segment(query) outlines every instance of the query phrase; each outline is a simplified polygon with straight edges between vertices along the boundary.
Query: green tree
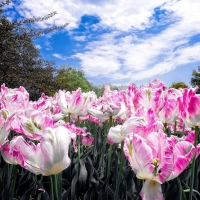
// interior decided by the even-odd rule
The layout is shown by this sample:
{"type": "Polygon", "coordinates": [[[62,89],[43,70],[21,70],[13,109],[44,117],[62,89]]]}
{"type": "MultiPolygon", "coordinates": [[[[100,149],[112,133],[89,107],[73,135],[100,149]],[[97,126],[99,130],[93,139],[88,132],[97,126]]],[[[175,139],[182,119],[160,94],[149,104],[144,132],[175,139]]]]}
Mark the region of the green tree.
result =
{"type": "Polygon", "coordinates": [[[91,90],[94,91],[97,96],[97,97],[101,97],[103,95],[104,89],[104,85],[92,85],[92,86],[91,90]]]}
{"type": "MultiPolygon", "coordinates": [[[[191,86],[194,86],[192,87],[198,86],[200,88],[200,73],[195,70],[193,70],[192,77],[190,82],[191,86]]],[[[197,92],[199,94],[200,93],[200,89],[199,88],[197,92]]]]}
{"type": "Polygon", "coordinates": [[[92,87],[91,83],[87,80],[83,71],[81,70],[70,67],[68,67],[64,65],[62,65],[58,70],[54,80],[56,84],[58,89],[64,89],[68,91],[74,91],[78,89],[79,87],[81,88],[83,92],[87,92],[91,91],[92,87]]]}
{"type": "Polygon", "coordinates": [[[171,86],[169,87],[172,88],[178,89],[181,88],[188,88],[188,86],[183,82],[173,82],[171,86]]]}
{"type": "Polygon", "coordinates": [[[33,24],[38,21],[42,21],[54,16],[57,12],[53,12],[43,17],[27,19],[18,21],[18,20],[11,22],[7,19],[2,8],[4,5],[9,3],[11,1],[7,1],[0,4],[0,84],[5,83],[7,87],[13,88],[18,87],[21,85],[25,87],[30,94],[31,100],[35,100],[43,93],[48,95],[52,95],[56,88],[55,84],[53,80],[56,69],[54,62],[45,60],[41,58],[39,51],[34,45],[33,41],[44,33],[48,33],[48,32],[62,28],[68,24],[59,27],[55,27],[55,26],[45,30],[40,30],[32,28],[29,24],[33,24]]]}
{"type": "Polygon", "coordinates": [[[99,85],[95,86],[97,85],[92,85],[92,91],[94,91],[98,98],[99,97],[103,96],[104,91],[104,87],[105,85],[109,85],[111,90],[115,90],[119,91],[126,90],[127,88],[127,86],[125,85],[118,85],[106,84],[102,84],[104,85],[99,85]]]}

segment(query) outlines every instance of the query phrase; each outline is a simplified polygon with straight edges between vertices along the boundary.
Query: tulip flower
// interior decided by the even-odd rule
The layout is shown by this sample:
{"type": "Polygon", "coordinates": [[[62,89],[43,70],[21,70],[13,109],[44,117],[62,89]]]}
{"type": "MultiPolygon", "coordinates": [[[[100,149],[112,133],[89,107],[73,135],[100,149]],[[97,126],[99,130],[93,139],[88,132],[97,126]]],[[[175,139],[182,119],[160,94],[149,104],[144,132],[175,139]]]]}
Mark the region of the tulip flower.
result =
{"type": "Polygon", "coordinates": [[[21,111],[20,116],[18,113],[17,117],[20,125],[18,125],[16,124],[16,128],[12,127],[17,133],[20,128],[21,131],[20,132],[28,138],[34,140],[40,140],[46,129],[50,127],[53,127],[53,119],[51,115],[50,114],[48,115],[44,113],[46,112],[42,112],[38,110],[34,110],[31,108],[23,112],[23,114],[21,111]],[[19,126],[21,127],[19,128],[18,126],[19,126]]]}
{"type": "Polygon", "coordinates": [[[48,128],[46,134],[45,132],[44,136],[38,146],[38,151],[36,151],[36,163],[40,166],[40,170],[42,175],[47,176],[54,174],[58,174],[59,173],[68,167],[70,163],[70,158],[68,157],[68,153],[69,145],[71,141],[70,131],[66,128],[63,126],[59,126],[61,127],[53,128],[48,128]]]}
{"type": "Polygon", "coordinates": [[[163,123],[163,124],[174,123],[178,118],[179,114],[177,101],[174,99],[170,99],[166,101],[165,100],[165,104],[164,102],[162,109],[159,112],[159,116],[160,118],[163,123]]]}
{"type": "Polygon", "coordinates": [[[94,144],[94,140],[93,136],[89,133],[85,133],[87,134],[83,134],[81,138],[81,141],[83,145],[88,146],[92,146],[94,144]]]}
{"type": "Polygon", "coordinates": [[[60,90],[56,95],[56,99],[62,111],[65,116],[68,116],[72,114],[80,116],[86,114],[88,108],[96,98],[96,96],[94,92],[82,93],[80,88],[76,89],[78,90],[72,92],[71,94],[68,90],[68,92],[65,92],[60,90]]]}
{"type": "Polygon", "coordinates": [[[123,141],[126,136],[126,134],[123,134],[122,130],[121,132],[122,126],[123,125],[118,125],[114,127],[111,127],[107,136],[107,140],[109,144],[120,143],[123,141]]]}
{"type": "Polygon", "coordinates": [[[2,151],[2,156],[7,163],[14,164],[20,164],[24,168],[36,174],[41,174],[47,176],[59,173],[68,167],[70,163],[70,159],[68,156],[68,151],[69,145],[71,141],[70,131],[63,126],[55,128],[48,128],[42,137],[41,142],[36,145],[32,142],[28,142],[21,136],[14,137],[9,143],[3,146],[2,151]]]}
{"type": "Polygon", "coordinates": [[[21,86],[19,88],[11,89],[10,89],[4,86],[6,85],[4,84],[2,85],[1,86],[0,99],[0,103],[1,109],[6,109],[9,113],[9,115],[11,115],[20,110],[23,110],[27,108],[28,107],[29,99],[29,95],[25,88],[21,86]]]}
{"type": "Polygon", "coordinates": [[[126,105],[124,101],[125,96],[123,92],[113,91],[112,92],[107,84],[105,87],[105,88],[103,97],[98,99],[96,102],[94,102],[92,106],[88,109],[88,113],[100,119],[101,120],[105,120],[110,119],[111,116],[113,120],[117,118],[120,117],[124,119],[126,118],[126,109],[127,111],[126,105]]]}
{"type": "Polygon", "coordinates": [[[126,99],[127,113],[129,117],[134,114],[141,105],[140,106],[139,100],[141,96],[140,91],[135,85],[132,85],[128,86],[128,87],[126,91],[126,99]]]}
{"type": "Polygon", "coordinates": [[[8,136],[10,131],[8,126],[7,125],[7,120],[8,114],[6,110],[0,110],[0,148],[1,150],[1,145],[5,142],[8,136]]]}
{"type": "Polygon", "coordinates": [[[194,146],[190,142],[184,141],[179,142],[173,137],[168,138],[164,132],[161,131],[157,132],[153,132],[145,139],[138,135],[134,134],[131,141],[125,140],[124,153],[129,162],[132,169],[136,174],[137,178],[145,180],[143,187],[140,194],[143,200],[164,200],[164,198],[161,189],[161,184],[172,179],[176,177],[187,167],[191,160],[194,154],[194,146]]]}
{"type": "Polygon", "coordinates": [[[118,125],[114,127],[111,127],[107,136],[108,143],[112,144],[115,143],[121,143],[124,139],[130,135],[131,137],[132,135],[133,134],[137,134],[144,138],[148,137],[148,135],[152,132],[157,131],[163,128],[163,125],[161,121],[157,120],[156,119],[154,113],[152,109],[150,109],[147,111],[145,111],[142,107],[136,114],[139,116],[133,116],[127,119],[122,125],[118,125]]]}

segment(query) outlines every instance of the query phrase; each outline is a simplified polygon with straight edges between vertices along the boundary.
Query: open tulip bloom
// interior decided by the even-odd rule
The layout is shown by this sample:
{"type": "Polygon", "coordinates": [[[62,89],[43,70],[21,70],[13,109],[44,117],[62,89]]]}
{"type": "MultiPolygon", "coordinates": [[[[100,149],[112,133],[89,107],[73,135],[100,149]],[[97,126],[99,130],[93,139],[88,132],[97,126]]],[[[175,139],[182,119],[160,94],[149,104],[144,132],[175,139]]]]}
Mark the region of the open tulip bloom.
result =
{"type": "Polygon", "coordinates": [[[173,179],[179,175],[188,165],[193,157],[195,149],[193,145],[189,142],[185,141],[179,141],[179,143],[175,137],[168,138],[164,132],[161,131],[157,132],[153,132],[145,139],[140,136],[136,134],[133,135],[132,140],[125,140],[124,151],[125,155],[129,162],[132,169],[136,174],[137,178],[145,180],[143,187],[140,194],[143,200],[163,200],[164,198],[162,193],[161,184],[165,182],[173,179]]]}

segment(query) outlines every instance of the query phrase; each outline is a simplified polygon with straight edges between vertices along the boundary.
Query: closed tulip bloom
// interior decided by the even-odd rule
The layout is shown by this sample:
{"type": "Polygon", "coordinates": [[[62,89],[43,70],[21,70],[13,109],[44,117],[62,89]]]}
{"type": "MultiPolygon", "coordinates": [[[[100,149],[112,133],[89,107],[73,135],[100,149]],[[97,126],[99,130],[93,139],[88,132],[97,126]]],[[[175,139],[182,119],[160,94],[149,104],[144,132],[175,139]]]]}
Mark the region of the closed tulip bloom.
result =
{"type": "Polygon", "coordinates": [[[68,167],[71,161],[69,157],[68,158],[68,153],[69,145],[71,141],[70,131],[66,128],[63,126],[61,126],[57,128],[48,128],[48,130],[45,134],[37,148],[36,155],[36,163],[40,166],[40,170],[42,175],[47,176],[54,174],[57,174],[61,172],[68,167]]]}
{"type": "Polygon", "coordinates": [[[107,139],[108,143],[112,144],[117,143],[121,143],[124,139],[126,135],[124,135],[124,133],[120,130],[122,129],[122,125],[118,125],[114,127],[111,127],[107,136],[107,139]]]}
{"type": "Polygon", "coordinates": [[[19,164],[26,169],[36,174],[41,174],[47,176],[60,173],[61,172],[68,167],[71,161],[68,155],[68,150],[71,139],[70,132],[65,126],[60,126],[56,128],[48,128],[42,137],[41,142],[36,145],[32,142],[28,142],[21,136],[16,137],[8,144],[4,146],[2,151],[2,155],[5,161],[11,164],[19,164]]]}

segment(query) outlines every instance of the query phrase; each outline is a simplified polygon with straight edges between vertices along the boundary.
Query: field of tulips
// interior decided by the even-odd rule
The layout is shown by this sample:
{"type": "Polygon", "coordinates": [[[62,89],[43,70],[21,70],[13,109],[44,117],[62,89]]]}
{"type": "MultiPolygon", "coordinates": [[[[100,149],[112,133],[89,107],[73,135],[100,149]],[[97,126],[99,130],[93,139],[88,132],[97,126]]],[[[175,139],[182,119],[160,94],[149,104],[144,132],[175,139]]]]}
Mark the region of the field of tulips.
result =
{"type": "Polygon", "coordinates": [[[8,88],[3,84],[0,93],[0,149],[1,153],[0,162],[0,200],[27,200],[31,199],[40,200],[149,200],[200,200],[200,138],[199,134],[200,120],[200,95],[196,94],[197,88],[177,89],[167,89],[165,85],[157,79],[146,86],[137,87],[131,84],[125,91],[111,91],[107,84],[105,87],[103,96],[98,98],[94,92],[82,93],[80,88],[72,92],[59,90],[53,97],[49,97],[44,94],[35,102],[30,101],[28,92],[22,86],[14,89],[8,88]]]}

